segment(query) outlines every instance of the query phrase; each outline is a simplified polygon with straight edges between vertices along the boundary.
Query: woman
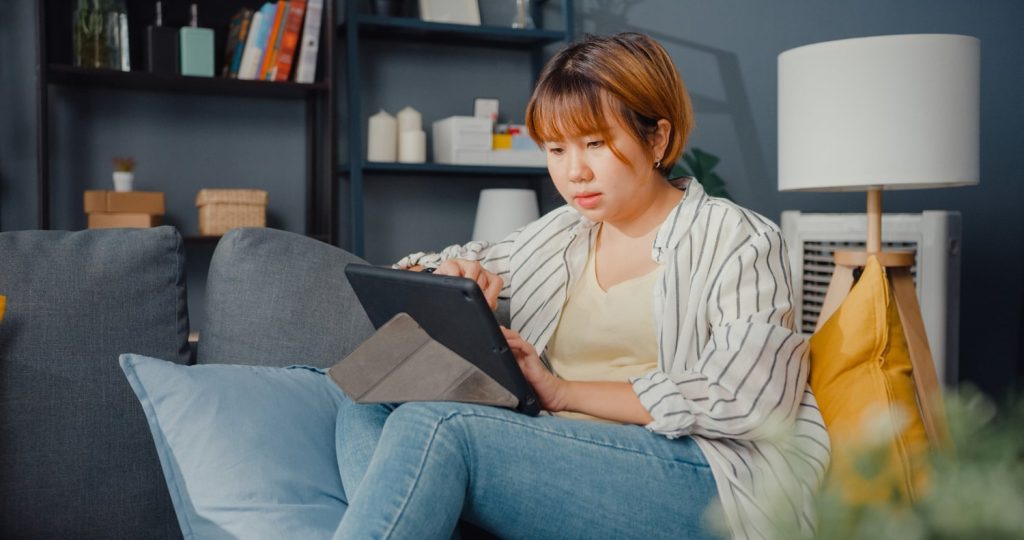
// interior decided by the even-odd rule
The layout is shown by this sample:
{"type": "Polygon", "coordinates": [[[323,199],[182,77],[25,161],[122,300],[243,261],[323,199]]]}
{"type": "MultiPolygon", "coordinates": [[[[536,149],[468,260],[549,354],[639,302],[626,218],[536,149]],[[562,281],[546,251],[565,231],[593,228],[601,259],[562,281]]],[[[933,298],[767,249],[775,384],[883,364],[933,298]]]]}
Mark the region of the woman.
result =
{"type": "Polygon", "coordinates": [[[768,537],[773,522],[796,520],[811,528],[810,500],[828,463],[828,439],[813,397],[807,387],[807,344],[793,329],[792,293],[783,242],[778,228],[767,219],[727,201],[708,197],[693,179],[665,179],[681,153],[693,122],[689,99],[671,59],[660,45],[642,34],[623,34],[606,38],[588,38],[561,51],[546,65],[527,109],[527,129],[546,152],[550,177],[567,204],[498,242],[451,246],[439,254],[414,253],[396,266],[476,279],[491,302],[500,297],[510,300],[511,328],[503,330],[522,370],[549,414],[533,418],[493,407],[446,403],[408,403],[399,407],[346,405],[338,417],[338,459],[349,504],[336,538],[448,538],[460,517],[504,537],[700,538],[709,535],[701,516],[712,502],[719,499],[734,537],[768,537]]]}

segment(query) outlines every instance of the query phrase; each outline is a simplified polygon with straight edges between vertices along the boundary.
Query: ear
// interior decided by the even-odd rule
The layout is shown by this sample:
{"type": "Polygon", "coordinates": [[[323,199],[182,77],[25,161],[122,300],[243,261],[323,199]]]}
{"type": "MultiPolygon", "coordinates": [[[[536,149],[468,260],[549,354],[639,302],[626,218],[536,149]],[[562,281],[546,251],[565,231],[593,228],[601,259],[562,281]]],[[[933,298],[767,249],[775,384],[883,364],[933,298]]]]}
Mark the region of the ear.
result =
{"type": "Polygon", "coordinates": [[[669,138],[672,132],[672,124],[666,119],[658,119],[656,130],[650,136],[649,141],[654,159],[659,160],[663,158],[669,142],[669,138]]]}

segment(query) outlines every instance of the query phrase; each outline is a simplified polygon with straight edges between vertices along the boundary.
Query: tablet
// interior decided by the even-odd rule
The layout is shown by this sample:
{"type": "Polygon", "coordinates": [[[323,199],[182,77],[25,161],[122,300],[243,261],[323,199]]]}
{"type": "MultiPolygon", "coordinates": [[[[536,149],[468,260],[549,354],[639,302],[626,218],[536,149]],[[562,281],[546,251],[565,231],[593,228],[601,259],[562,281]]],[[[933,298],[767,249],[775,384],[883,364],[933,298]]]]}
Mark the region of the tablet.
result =
{"type": "Polygon", "coordinates": [[[400,313],[407,313],[435,340],[474,365],[513,394],[519,402],[515,410],[528,415],[537,415],[540,410],[539,402],[531,386],[523,375],[482,292],[476,282],[467,278],[447,276],[350,263],[345,269],[346,276],[374,327],[379,328],[400,313]]]}

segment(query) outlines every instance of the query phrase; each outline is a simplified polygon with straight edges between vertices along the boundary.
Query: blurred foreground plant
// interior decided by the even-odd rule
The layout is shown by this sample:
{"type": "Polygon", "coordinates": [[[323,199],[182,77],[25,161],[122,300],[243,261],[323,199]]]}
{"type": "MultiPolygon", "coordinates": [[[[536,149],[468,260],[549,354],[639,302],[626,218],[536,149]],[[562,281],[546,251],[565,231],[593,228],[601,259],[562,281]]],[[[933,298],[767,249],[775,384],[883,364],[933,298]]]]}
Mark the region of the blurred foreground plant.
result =
{"type": "MultiPolygon", "coordinates": [[[[1009,399],[998,415],[994,403],[976,389],[964,386],[958,391],[950,391],[945,395],[953,452],[933,452],[928,486],[923,495],[914,501],[901,500],[896,494],[888,501],[866,504],[850,504],[844,501],[835,485],[826,485],[815,500],[818,521],[814,539],[914,540],[919,539],[1024,539],[1024,399],[1009,399]]],[[[858,458],[857,471],[869,478],[885,465],[877,461],[886,454],[869,449],[858,458]]],[[[781,523],[777,532],[776,539],[794,539],[803,537],[795,523],[781,523]]]]}

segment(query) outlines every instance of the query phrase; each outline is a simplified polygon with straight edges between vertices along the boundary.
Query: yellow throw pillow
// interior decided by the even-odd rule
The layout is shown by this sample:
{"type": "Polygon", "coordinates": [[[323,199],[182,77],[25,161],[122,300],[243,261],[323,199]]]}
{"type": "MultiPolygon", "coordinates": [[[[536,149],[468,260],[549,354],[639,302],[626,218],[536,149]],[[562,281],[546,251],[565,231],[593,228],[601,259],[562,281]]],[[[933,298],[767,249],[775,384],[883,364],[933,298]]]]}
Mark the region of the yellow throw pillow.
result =
{"type": "Polygon", "coordinates": [[[2,295],[0,295],[0,322],[2,322],[5,311],[6,303],[6,297],[2,295]]]}
{"type": "Polygon", "coordinates": [[[810,385],[816,396],[832,443],[832,465],[828,480],[849,503],[884,502],[896,496],[909,501],[921,490],[926,479],[928,441],[916,399],[910,355],[891,289],[884,269],[875,257],[870,257],[859,280],[837,310],[810,340],[811,358],[810,385]]]}

